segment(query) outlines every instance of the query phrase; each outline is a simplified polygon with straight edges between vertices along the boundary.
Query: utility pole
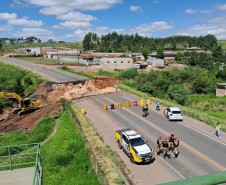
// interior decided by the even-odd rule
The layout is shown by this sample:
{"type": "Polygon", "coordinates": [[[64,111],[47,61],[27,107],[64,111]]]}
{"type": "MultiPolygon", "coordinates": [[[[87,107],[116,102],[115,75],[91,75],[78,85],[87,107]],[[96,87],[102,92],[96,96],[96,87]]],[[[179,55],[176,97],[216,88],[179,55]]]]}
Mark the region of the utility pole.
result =
{"type": "Polygon", "coordinates": [[[59,60],[58,55],[58,42],[57,45],[57,60],[59,60]]]}

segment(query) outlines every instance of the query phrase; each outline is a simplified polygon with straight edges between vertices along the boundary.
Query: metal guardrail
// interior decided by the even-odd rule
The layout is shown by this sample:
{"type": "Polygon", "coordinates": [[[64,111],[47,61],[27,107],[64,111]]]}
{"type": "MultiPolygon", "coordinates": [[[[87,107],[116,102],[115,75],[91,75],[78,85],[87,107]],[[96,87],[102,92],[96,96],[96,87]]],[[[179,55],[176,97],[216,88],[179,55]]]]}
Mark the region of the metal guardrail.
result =
{"type": "MultiPolygon", "coordinates": [[[[120,176],[121,177],[120,182],[120,183],[124,183],[126,185],[131,185],[129,183],[123,174],[118,168],[117,166],[113,161],[109,155],[107,155],[107,156],[116,170],[120,176]]],[[[104,151],[104,150],[102,147],[101,149],[104,151]]]]}
{"type": "Polygon", "coordinates": [[[41,179],[41,163],[40,148],[40,144],[38,143],[32,143],[30,144],[17,145],[0,147],[0,168],[10,168],[10,170],[13,170],[13,167],[22,165],[26,165],[35,164],[35,170],[33,180],[33,185],[40,185],[41,179]],[[29,157],[27,158],[32,161],[29,162],[21,162],[24,156],[29,157]],[[30,147],[26,153],[23,153],[23,149],[25,149],[29,146],[35,146],[31,148],[30,147]],[[32,153],[30,153],[28,152],[35,149],[34,147],[37,146],[37,151],[32,153]],[[4,165],[1,164],[6,164],[4,165]],[[8,161],[7,159],[8,157],[8,161]]]}

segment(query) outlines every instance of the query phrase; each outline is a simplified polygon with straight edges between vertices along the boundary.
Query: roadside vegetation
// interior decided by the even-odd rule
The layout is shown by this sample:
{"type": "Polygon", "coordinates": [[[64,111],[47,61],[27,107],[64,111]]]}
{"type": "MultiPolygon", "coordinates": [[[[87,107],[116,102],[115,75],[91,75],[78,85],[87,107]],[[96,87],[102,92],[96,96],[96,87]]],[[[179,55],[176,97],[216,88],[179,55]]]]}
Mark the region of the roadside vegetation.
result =
{"type": "MultiPolygon", "coordinates": [[[[21,97],[26,96],[30,94],[34,91],[34,89],[38,87],[38,85],[46,81],[44,78],[39,75],[36,74],[22,68],[2,62],[0,62],[0,92],[10,92],[19,94],[21,97]]],[[[5,98],[0,98],[0,108],[4,108],[12,104],[12,100],[5,98]]]]}
{"type": "Polygon", "coordinates": [[[65,67],[57,67],[57,69],[58,69],[72,73],[82,76],[92,79],[95,78],[95,77],[89,74],[84,73],[83,71],[79,72],[74,71],[70,69],[69,68],[64,66],[65,67]]]}
{"type": "Polygon", "coordinates": [[[25,57],[27,58],[17,58],[17,59],[33,63],[38,64],[53,65],[60,65],[57,63],[64,63],[64,65],[73,66],[71,65],[76,66],[87,66],[84,64],[73,62],[68,62],[60,60],[49,59],[41,58],[42,57],[38,58],[29,58],[25,57]]]}
{"type": "Polygon", "coordinates": [[[90,160],[90,154],[88,149],[84,146],[84,142],[82,136],[75,127],[75,121],[71,117],[67,109],[66,109],[60,118],[58,129],[56,133],[47,143],[43,145],[41,149],[42,161],[44,176],[44,184],[54,185],[57,184],[65,184],[72,185],[76,184],[80,185],[87,184],[92,184],[99,185],[100,183],[94,170],[92,164],[90,160]]]}
{"type": "MultiPolygon", "coordinates": [[[[60,115],[58,128],[54,136],[41,146],[41,154],[43,170],[44,184],[69,184],[94,184],[96,185],[101,184],[99,181],[90,159],[90,154],[89,150],[85,147],[83,139],[81,133],[77,130],[75,126],[75,122],[70,115],[67,108],[64,106],[64,109],[63,113],[60,115]]],[[[11,132],[10,134],[0,134],[0,146],[5,146],[25,144],[34,143],[40,143],[46,140],[52,134],[56,124],[57,120],[52,116],[46,115],[45,118],[38,122],[37,126],[26,136],[20,131],[11,132]]],[[[23,153],[30,152],[28,153],[36,152],[36,147],[30,146],[25,147],[16,147],[14,151],[13,149],[11,154],[18,154],[18,152],[23,153]]],[[[33,159],[27,156],[23,156],[18,163],[33,162],[36,157],[34,153],[33,159]]],[[[35,165],[33,163],[28,165],[17,166],[13,169],[27,167],[35,165]]],[[[0,151],[0,156],[8,155],[8,150],[0,151]]],[[[12,157],[13,162],[19,159],[18,158],[12,157]]],[[[8,168],[1,168],[1,170],[8,170],[8,168]]],[[[0,163],[1,167],[5,163],[0,163]]],[[[63,105],[66,103],[62,101],[63,105]]]]}

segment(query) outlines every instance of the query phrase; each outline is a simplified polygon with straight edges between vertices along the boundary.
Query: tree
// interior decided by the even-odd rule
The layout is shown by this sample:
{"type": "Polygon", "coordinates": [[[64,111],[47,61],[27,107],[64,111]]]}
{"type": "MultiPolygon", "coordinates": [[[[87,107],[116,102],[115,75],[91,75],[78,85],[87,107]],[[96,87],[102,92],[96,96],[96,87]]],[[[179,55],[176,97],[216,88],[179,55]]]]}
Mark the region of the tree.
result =
{"type": "Polygon", "coordinates": [[[41,39],[39,38],[37,42],[40,43],[41,43],[41,39]]]}
{"type": "Polygon", "coordinates": [[[179,52],[177,54],[176,52],[175,59],[176,61],[180,61],[183,56],[183,54],[179,52]]]}
{"type": "Polygon", "coordinates": [[[83,41],[83,47],[85,51],[89,50],[90,49],[90,45],[92,33],[87,33],[89,34],[85,35],[85,37],[83,41]]]}
{"type": "Polygon", "coordinates": [[[1,41],[0,42],[0,49],[2,49],[3,45],[1,41]]]}
{"type": "Polygon", "coordinates": [[[13,44],[11,45],[15,44],[14,40],[15,42],[15,39],[10,39],[10,44],[13,44]]]}
{"type": "Polygon", "coordinates": [[[157,51],[157,53],[156,57],[162,59],[164,59],[165,56],[164,55],[163,49],[162,48],[158,48],[157,51]]]}
{"type": "Polygon", "coordinates": [[[38,39],[35,37],[28,37],[24,40],[27,40],[24,42],[30,43],[30,44],[34,42],[34,41],[38,39]]]}
{"type": "Polygon", "coordinates": [[[148,54],[149,52],[145,47],[142,51],[142,54],[144,57],[146,61],[148,58],[148,54]]]}
{"type": "Polygon", "coordinates": [[[129,69],[125,71],[122,72],[120,76],[123,78],[130,79],[134,79],[138,74],[137,68],[133,68],[129,69]]]}
{"type": "Polygon", "coordinates": [[[170,97],[172,99],[179,103],[179,104],[184,105],[188,98],[188,94],[189,94],[187,90],[186,89],[185,90],[183,86],[179,85],[173,85],[171,86],[170,86],[168,91],[167,93],[170,97]]]}
{"type": "Polygon", "coordinates": [[[55,43],[53,39],[50,39],[46,42],[49,43],[55,43]]]}
{"type": "Polygon", "coordinates": [[[220,61],[218,62],[223,62],[223,57],[224,59],[222,47],[221,46],[217,46],[213,48],[212,48],[211,52],[212,50],[212,57],[214,61],[215,62],[220,61]]]}

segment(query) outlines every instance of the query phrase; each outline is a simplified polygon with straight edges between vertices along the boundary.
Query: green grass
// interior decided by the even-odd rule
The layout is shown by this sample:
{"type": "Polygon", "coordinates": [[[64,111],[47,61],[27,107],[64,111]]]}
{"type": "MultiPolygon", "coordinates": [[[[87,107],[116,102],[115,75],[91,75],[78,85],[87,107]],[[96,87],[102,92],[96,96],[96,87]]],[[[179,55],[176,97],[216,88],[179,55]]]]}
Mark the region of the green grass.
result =
{"type": "Polygon", "coordinates": [[[0,136],[0,146],[20,145],[23,144],[36,143],[41,142],[48,138],[51,134],[53,131],[55,124],[55,119],[48,117],[38,122],[37,126],[30,132],[28,136],[26,136],[20,131],[15,131],[10,133],[9,136],[0,136]]]}
{"type": "Polygon", "coordinates": [[[5,54],[0,54],[0,56],[3,56],[5,54]]]}
{"type": "Polygon", "coordinates": [[[111,77],[115,76],[115,73],[113,73],[106,71],[101,70],[97,72],[96,71],[95,75],[102,76],[107,76],[111,77]]]}
{"type": "MultiPolygon", "coordinates": [[[[20,95],[21,97],[26,96],[32,93],[39,85],[47,80],[39,75],[31,72],[20,67],[9,64],[2,62],[0,62],[0,92],[12,92],[20,95]]],[[[0,108],[3,108],[9,106],[12,102],[10,99],[2,98],[0,98],[0,108]]]]}
{"type": "Polygon", "coordinates": [[[218,40],[218,45],[222,46],[222,48],[225,52],[226,48],[226,40],[218,40]]]}
{"type": "Polygon", "coordinates": [[[14,49],[22,48],[37,47],[57,47],[58,44],[58,47],[64,47],[73,49],[77,48],[75,49],[82,49],[83,51],[83,44],[81,43],[30,43],[32,44],[27,43],[24,43],[20,44],[4,44],[2,48],[3,50],[14,49]]]}
{"type": "Polygon", "coordinates": [[[84,64],[72,62],[68,62],[60,60],[61,61],[52,59],[38,58],[39,59],[35,58],[16,58],[16,59],[29,62],[37,64],[53,65],[60,65],[57,63],[61,62],[59,63],[64,63],[64,65],[72,65],[83,66],[87,66],[84,64]]]}
{"type": "Polygon", "coordinates": [[[160,99],[153,97],[148,93],[146,93],[139,91],[124,84],[119,84],[118,87],[119,88],[126,91],[130,93],[146,99],[151,99],[152,101],[152,103],[158,101],[158,100],[161,101],[161,104],[168,107],[178,107],[182,111],[184,115],[186,115],[195,119],[203,122],[206,123],[215,128],[216,123],[219,121],[221,122],[224,133],[226,130],[226,121],[225,116],[223,117],[222,118],[223,113],[211,111],[203,111],[199,109],[189,107],[185,106],[182,106],[174,102],[160,99]],[[217,116],[221,116],[221,117],[217,117],[217,116]],[[208,113],[212,112],[211,113],[211,114],[208,113]]]}
{"type": "Polygon", "coordinates": [[[82,76],[92,79],[95,78],[94,76],[87,74],[82,71],[80,72],[76,72],[72,70],[67,67],[57,67],[57,69],[58,69],[72,73],[82,76]]]}
{"type": "Polygon", "coordinates": [[[44,177],[44,184],[53,185],[59,185],[63,184],[72,185],[76,184],[77,185],[92,184],[99,185],[100,183],[90,161],[90,154],[88,149],[84,146],[84,142],[82,137],[75,127],[75,121],[72,120],[67,109],[61,116],[57,132],[48,142],[41,147],[41,152],[44,177]]]}
{"type": "MultiPolygon", "coordinates": [[[[16,131],[12,132],[9,134],[1,134],[0,137],[0,146],[7,146],[18,145],[34,143],[39,143],[45,140],[50,136],[54,129],[56,121],[55,119],[48,117],[38,122],[37,126],[30,132],[28,136],[26,136],[20,131],[16,131]]],[[[12,156],[14,154],[29,153],[33,153],[37,151],[37,147],[31,146],[17,146],[10,150],[12,156]]],[[[17,163],[18,164],[33,162],[35,162],[36,158],[36,154],[34,154],[27,156],[23,156],[22,158],[16,157],[12,157],[12,161],[17,163]]],[[[31,167],[35,165],[33,164],[23,164],[25,165],[14,166],[13,169],[23,168],[27,167],[31,167]]],[[[0,156],[7,156],[9,155],[8,150],[2,149],[0,149],[0,156]]],[[[1,166],[7,165],[5,163],[9,162],[9,158],[4,158],[3,160],[1,159],[0,167],[1,166]]],[[[1,167],[0,170],[1,171],[9,170],[9,167],[1,167]]]]}

